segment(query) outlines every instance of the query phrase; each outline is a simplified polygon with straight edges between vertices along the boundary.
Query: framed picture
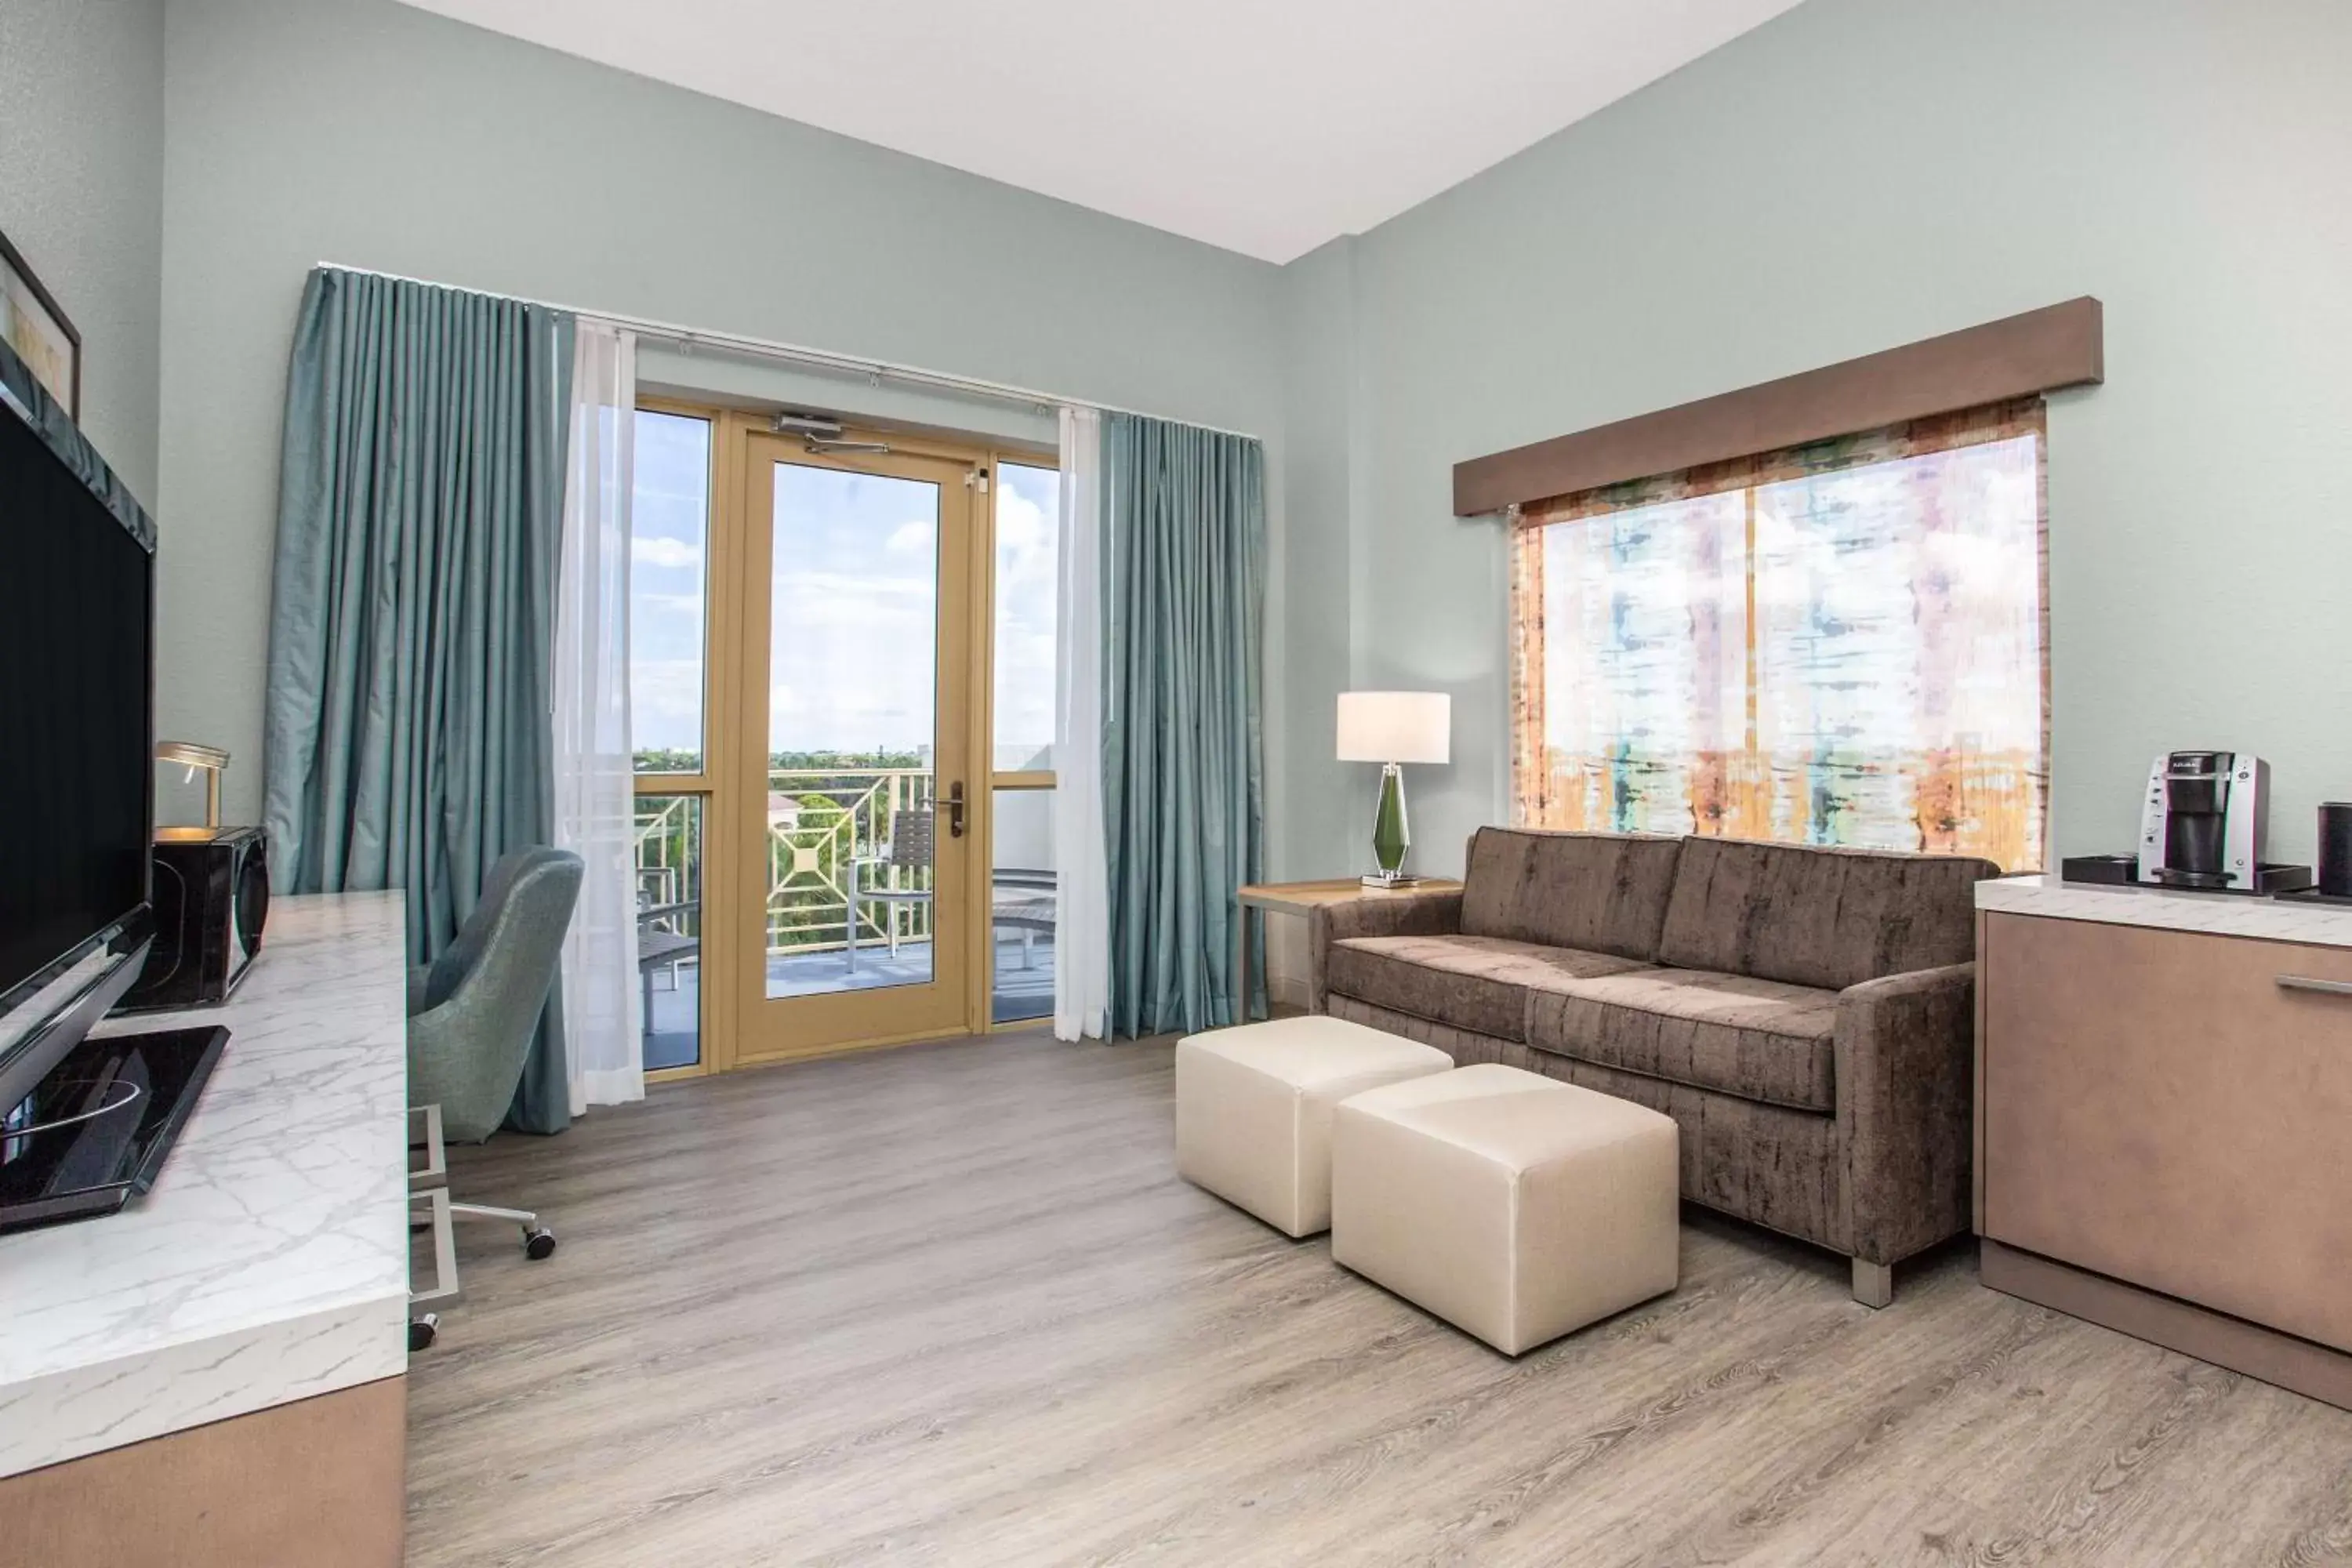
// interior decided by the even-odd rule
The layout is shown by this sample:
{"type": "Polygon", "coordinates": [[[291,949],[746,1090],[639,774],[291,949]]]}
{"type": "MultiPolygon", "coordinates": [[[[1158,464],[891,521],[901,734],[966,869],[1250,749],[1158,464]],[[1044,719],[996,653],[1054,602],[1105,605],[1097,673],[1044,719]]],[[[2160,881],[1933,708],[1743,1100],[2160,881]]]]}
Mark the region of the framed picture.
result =
{"type": "Polygon", "coordinates": [[[79,332],[5,235],[0,235],[0,340],[5,340],[75,422],[80,419],[80,340],[79,332]]]}

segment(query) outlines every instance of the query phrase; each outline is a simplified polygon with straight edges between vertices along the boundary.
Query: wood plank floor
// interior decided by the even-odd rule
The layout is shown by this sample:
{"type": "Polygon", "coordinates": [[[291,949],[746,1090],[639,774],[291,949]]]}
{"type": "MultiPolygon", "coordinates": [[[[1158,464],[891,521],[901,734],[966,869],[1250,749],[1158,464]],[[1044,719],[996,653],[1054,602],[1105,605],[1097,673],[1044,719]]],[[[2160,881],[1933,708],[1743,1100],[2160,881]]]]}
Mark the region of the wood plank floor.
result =
{"type": "Polygon", "coordinates": [[[1925,1563],[2302,1564],[2352,1561],[2352,1415],[1979,1288],[1970,1250],[1956,1247],[1901,1273],[1895,1306],[1877,1314],[1851,1303],[1839,1259],[1689,1211],[1679,1291],[1512,1363],[1330,1264],[1324,1242],[1294,1243],[1174,1178],[1169,1047],[1066,1047],[1024,1036],[889,1052],[670,1086],[548,1142],[509,1136],[455,1159],[458,1195],[541,1208],[562,1237],[556,1258],[531,1265],[502,1227],[465,1236],[467,1297],[411,1370],[410,1563],[424,1568],[533,1563],[576,1568],[861,1563],[1925,1563]]]}

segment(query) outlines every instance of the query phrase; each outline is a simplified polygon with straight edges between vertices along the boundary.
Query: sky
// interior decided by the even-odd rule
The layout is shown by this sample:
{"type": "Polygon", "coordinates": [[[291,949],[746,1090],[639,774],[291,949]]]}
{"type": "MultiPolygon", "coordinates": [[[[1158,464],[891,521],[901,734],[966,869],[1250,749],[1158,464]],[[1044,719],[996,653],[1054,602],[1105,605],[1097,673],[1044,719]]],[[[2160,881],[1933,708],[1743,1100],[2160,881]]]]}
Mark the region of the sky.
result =
{"type": "Polygon", "coordinates": [[[775,464],[767,751],[928,751],[934,737],[939,489],[929,482],[780,462],[775,464]]]}
{"type": "Polygon", "coordinates": [[[636,413],[632,528],[630,648],[632,720],[635,749],[698,750],[701,749],[705,583],[709,477],[709,425],[702,419],[641,410],[636,413]]]}
{"type": "Polygon", "coordinates": [[[1055,655],[1057,595],[1060,474],[1055,470],[1005,463],[998,466],[995,636],[994,767],[1002,771],[1050,768],[1055,726],[1055,655]]]}
{"type": "MultiPolygon", "coordinates": [[[[768,751],[929,751],[934,741],[939,490],[927,482],[786,463],[776,465],[768,751]]],[[[701,681],[709,467],[709,425],[689,416],[638,412],[632,547],[632,720],[636,750],[697,750],[702,742],[701,681]]],[[[1052,739],[1058,475],[1052,469],[1003,464],[998,469],[996,760],[999,769],[1045,766],[1052,739]]]]}

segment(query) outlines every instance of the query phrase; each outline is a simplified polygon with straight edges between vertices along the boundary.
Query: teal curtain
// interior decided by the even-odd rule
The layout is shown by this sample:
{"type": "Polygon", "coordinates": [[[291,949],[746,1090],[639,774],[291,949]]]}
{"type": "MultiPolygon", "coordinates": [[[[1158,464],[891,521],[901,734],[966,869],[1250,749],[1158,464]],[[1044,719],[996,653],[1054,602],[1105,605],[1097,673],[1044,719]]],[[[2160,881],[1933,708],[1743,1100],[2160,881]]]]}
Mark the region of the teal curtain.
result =
{"type": "Polygon", "coordinates": [[[1264,456],[1257,441],[1138,416],[1109,413],[1103,423],[1104,635],[1104,803],[1110,910],[1111,1026],[1126,1036],[1198,1030],[1234,1021],[1253,999],[1234,996],[1238,887],[1260,878],[1263,855],[1263,778],[1260,690],[1265,542],[1264,456]]]}
{"type": "MultiPolygon", "coordinates": [[[[323,268],[310,277],[295,332],[286,405],[266,708],[267,822],[278,885],[299,892],[404,888],[412,962],[427,963],[449,943],[502,851],[550,841],[552,823],[551,668],[573,328],[571,315],[524,302],[323,268]]],[[[535,1132],[561,1131],[569,1115],[559,996],[550,1000],[509,1121],[535,1132]]]]}

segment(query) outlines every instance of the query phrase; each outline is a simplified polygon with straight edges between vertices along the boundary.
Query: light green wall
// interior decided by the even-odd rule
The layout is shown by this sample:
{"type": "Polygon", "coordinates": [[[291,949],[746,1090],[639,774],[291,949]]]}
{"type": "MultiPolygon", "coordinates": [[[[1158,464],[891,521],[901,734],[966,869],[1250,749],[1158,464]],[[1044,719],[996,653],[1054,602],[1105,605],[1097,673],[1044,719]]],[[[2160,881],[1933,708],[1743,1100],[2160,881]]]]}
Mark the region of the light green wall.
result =
{"type": "MultiPolygon", "coordinates": [[[[1450,869],[1467,830],[1507,809],[1504,557],[1496,525],[1450,517],[1448,471],[1457,459],[1783,374],[2085,292],[2107,301],[2109,384],[2053,400],[2051,472],[2055,842],[2069,853],[2121,845],[2147,756],[2179,744],[2258,749],[2277,764],[2276,852],[2308,854],[2312,803],[2352,791],[2351,669],[2329,599],[2352,568],[2352,521],[2336,479],[2351,456],[2352,116],[2337,68],[2352,53],[2352,9],[2324,0],[1814,1],[1392,222],[1279,269],[375,0],[171,0],[165,63],[161,488],[165,553],[161,721],[256,759],[285,342],[303,272],[321,258],[1029,384],[1269,437],[1276,522],[1267,697],[1273,869],[1303,876],[1354,864],[1370,775],[1330,761],[1331,694],[1349,685],[1437,685],[1456,695],[1455,763],[1412,777],[1419,863],[1450,869]]],[[[249,814],[259,770],[239,768],[229,798],[249,814]]],[[[77,7],[17,5],[0,16],[58,19],[77,7]]],[[[134,411],[120,461],[138,475],[134,411]]]]}
{"type": "Polygon", "coordinates": [[[1349,687],[1363,623],[1354,612],[1360,556],[1350,534],[1365,463],[1356,439],[1363,427],[1359,400],[1356,239],[1341,237],[1291,263],[1284,271],[1286,548],[1273,564],[1268,597],[1281,608],[1283,679],[1268,681],[1272,695],[1282,702],[1286,722],[1268,728],[1270,757],[1286,763],[1286,787],[1269,816],[1270,876],[1315,879],[1369,868],[1372,771],[1335,762],[1335,695],[1349,687]]]}
{"type": "MultiPolygon", "coordinates": [[[[162,490],[163,526],[203,545],[167,555],[163,577],[159,722],[235,751],[228,810],[248,819],[259,802],[263,662],[286,353],[304,273],[321,259],[860,354],[1034,387],[1265,436],[1277,485],[1282,393],[1276,268],[379,0],[171,0],[166,56],[162,490]]],[[[973,81],[975,114],[992,91],[1021,89],[973,81]]]]}
{"type": "Polygon", "coordinates": [[[0,0],[0,227],[54,295],[84,340],[81,426],[133,492],[152,508],[156,500],[164,11],[162,0],[0,0]]]}
{"type": "MultiPolygon", "coordinates": [[[[1348,532],[1360,584],[1349,626],[1356,683],[1444,687],[1457,697],[1454,766],[1412,770],[1418,858],[1431,870],[1458,865],[1463,836],[1507,809],[1505,555],[1497,525],[1450,517],[1449,469],[1456,460],[1765,380],[2088,292],[2106,302],[2107,384],[2052,399],[2049,455],[2055,843],[2063,854],[2128,847],[2148,758],[2182,745],[2258,750],[2274,762],[2273,854],[2308,858],[2315,802],[2352,796],[2352,8],[2336,0],[1815,0],[1355,242],[1356,446],[1368,466],[1349,503],[1348,532]]],[[[1286,738],[1297,765],[1328,750],[1323,731],[1301,725],[1286,738]]],[[[1337,480],[1291,506],[1323,521],[1337,480]]],[[[1297,445],[1294,480],[1328,466],[1297,445]]]]}

